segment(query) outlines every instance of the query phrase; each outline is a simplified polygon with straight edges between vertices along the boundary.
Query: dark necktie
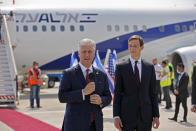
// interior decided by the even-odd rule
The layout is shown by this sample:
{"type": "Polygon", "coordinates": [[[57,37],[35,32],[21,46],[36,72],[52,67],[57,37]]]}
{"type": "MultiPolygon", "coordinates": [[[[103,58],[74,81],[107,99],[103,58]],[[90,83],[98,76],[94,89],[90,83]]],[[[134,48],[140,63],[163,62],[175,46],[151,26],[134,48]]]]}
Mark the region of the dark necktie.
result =
{"type": "MultiPolygon", "coordinates": [[[[90,82],[89,75],[89,69],[86,69],[86,83],[88,84],[90,82]]],[[[95,121],[94,120],[94,114],[92,110],[91,115],[91,122],[95,121]]]]}
{"type": "Polygon", "coordinates": [[[86,83],[88,84],[90,82],[89,75],[89,69],[86,69],[86,83]]]}
{"type": "Polygon", "coordinates": [[[139,70],[137,65],[138,61],[135,61],[135,67],[134,68],[135,72],[135,76],[138,88],[139,86],[140,88],[140,81],[139,70]]]}

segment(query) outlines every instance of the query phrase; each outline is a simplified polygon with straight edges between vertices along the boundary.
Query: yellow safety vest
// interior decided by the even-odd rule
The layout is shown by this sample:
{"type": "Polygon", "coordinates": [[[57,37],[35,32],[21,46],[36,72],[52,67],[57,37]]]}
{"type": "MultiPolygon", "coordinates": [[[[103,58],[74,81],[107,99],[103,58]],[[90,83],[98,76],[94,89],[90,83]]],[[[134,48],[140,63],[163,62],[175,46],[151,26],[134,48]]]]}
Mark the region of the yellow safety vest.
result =
{"type": "Polygon", "coordinates": [[[171,80],[169,70],[169,66],[167,66],[163,69],[162,74],[164,74],[166,70],[168,71],[167,78],[165,80],[161,80],[160,83],[161,87],[166,87],[171,85],[171,80]]]}
{"type": "Polygon", "coordinates": [[[171,66],[172,68],[172,75],[171,79],[175,79],[174,70],[173,64],[169,63],[168,64],[167,66],[171,66]]]}
{"type": "Polygon", "coordinates": [[[192,76],[194,65],[192,65],[192,69],[190,73],[190,77],[189,82],[192,83],[192,76]]]}

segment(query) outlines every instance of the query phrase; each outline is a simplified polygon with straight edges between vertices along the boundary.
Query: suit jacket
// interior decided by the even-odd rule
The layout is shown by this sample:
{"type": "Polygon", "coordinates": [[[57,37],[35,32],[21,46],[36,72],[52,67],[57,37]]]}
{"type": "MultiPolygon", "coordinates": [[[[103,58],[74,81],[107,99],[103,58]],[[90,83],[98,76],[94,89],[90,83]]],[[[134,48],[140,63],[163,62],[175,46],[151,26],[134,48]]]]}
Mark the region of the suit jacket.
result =
{"type": "Polygon", "coordinates": [[[193,67],[192,81],[192,104],[196,105],[196,66],[193,67]]]}
{"type": "Polygon", "coordinates": [[[179,96],[180,98],[184,98],[189,96],[188,89],[189,76],[188,75],[185,71],[181,78],[178,85],[176,83],[176,90],[178,90],[179,94],[175,96],[179,96]]]}
{"type": "Polygon", "coordinates": [[[121,118],[123,125],[130,126],[138,121],[139,105],[140,103],[141,115],[144,122],[152,122],[154,116],[155,117],[159,117],[159,112],[157,99],[156,90],[156,80],[154,66],[142,60],[142,66],[141,83],[140,88],[138,88],[130,59],[127,61],[117,65],[116,67],[115,76],[115,90],[114,94],[113,113],[113,117],[118,116],[121,118]]]}
{"type": "Polygon", "coordinates": [[[90,104],[90,95],[86,96],[85,95],[85,100],[83,100],[82,89],[84,89],[87,84],[79,64],[75,66],[75,67],[67,69],[63,72],[62,81],[61,79],[58,95],[59,101],[62,103],[67,103],[66,108],[63,125],[62,131],[88,131],[89,129],[91,114],[92,110],[94,112],[95,122],[97,131],[103,131],[103,117],[102,108],[110,104],[111,100],[111,93],[110,93],[106,74],[101,71],[100,70],[93,67],[93,72],[95,76],[95,92],[93,92],[101,96],[102,101],[102,105],[100,105],[90,104]]]}

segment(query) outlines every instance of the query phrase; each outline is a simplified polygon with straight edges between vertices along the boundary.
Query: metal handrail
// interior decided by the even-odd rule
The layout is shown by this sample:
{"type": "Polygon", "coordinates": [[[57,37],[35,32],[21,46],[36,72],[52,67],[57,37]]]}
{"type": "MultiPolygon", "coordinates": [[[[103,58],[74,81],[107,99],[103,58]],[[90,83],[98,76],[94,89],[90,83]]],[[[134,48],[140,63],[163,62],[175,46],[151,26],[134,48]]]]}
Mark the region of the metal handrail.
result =
{"type": "Polygon", "coordinates": [[[7,40],[7,41],[10,53],[11,57],[11,61],[13,65],[14,73],[15,74],[14,78],[16,81],[16,77],[18,73],[17,72],[16,63],[15,65],[15,60],[14,56],[11,42],[10,35],[8,28],[7,21],[4,15],[3,18],[3,23],[5,28],[4,32],[5,30],[5,34],[7,37],[6,36],[7,40]]]}

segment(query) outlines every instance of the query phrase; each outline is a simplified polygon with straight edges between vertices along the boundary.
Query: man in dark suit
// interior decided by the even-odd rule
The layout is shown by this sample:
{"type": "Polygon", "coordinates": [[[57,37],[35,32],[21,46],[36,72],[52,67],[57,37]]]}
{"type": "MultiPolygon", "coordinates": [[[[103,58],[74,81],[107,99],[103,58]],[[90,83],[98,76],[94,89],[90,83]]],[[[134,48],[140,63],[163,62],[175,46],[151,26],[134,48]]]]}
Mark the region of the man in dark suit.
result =
{"type": "Polygon", "coordinates": [[[106,74],[91,65],[94,58],[95,52],[95,41],[88,39],[84,39],[80,41],[79,50],[78,52],[80,60],[79,64],[72,68],[67,69],[63,72],[63,76],[60,84],[58,96],[61,103],[67,103],[65,115],[63,124],[62,131],[103,131],[103,117],[102,108],[110,104],[111,100],[111,93],[110,93],[106,74]],[[93,78],[88,78],[90,77],[89,73],[93,73],[93,78]]]}
{"type": "Polygon", "coordinates": [[[185,72],[184,71],[184,65],[182,63],[178,63],[180,64],[177,64],[177,73],[179,74],[176,82],[176,90],[175,88],[174,93],[176,96],[176,101],[175,110],[175,114],[173,118],[167,118],[171,120],[177,121],[177,118],[178,116],[180,103],[182,103],[182,105],[184,109],[184,116],[182,121],[180,122],[187,122],[187,97],[189,96],[188,91],[188,87],[189,77],[187,73],[185,72]]]}
{"type": "Polygon", "coordinates": [[[192,79],[192,105],[191,110],[192,112],[196,112],[196,66],[195,64],[193,68],[192,79]]]}
{"type": "Polygon", "coordinates": [[[128,46],[130,54],[130,59],[116,66],[115,77],[115,86],[114,99],[113,108],[114,124],[116,128],[120,131],[151,131],[152,125],[155,129],[159,127],[159,113],[157,97],[156,90],[156,80],[154,67],[152,64],[148,63],[141,59],[141,52],[144,47],[144,43],[142,38],[137,35],[133,35],[135,36],[130,37],[128,41],[128,46]]]}

